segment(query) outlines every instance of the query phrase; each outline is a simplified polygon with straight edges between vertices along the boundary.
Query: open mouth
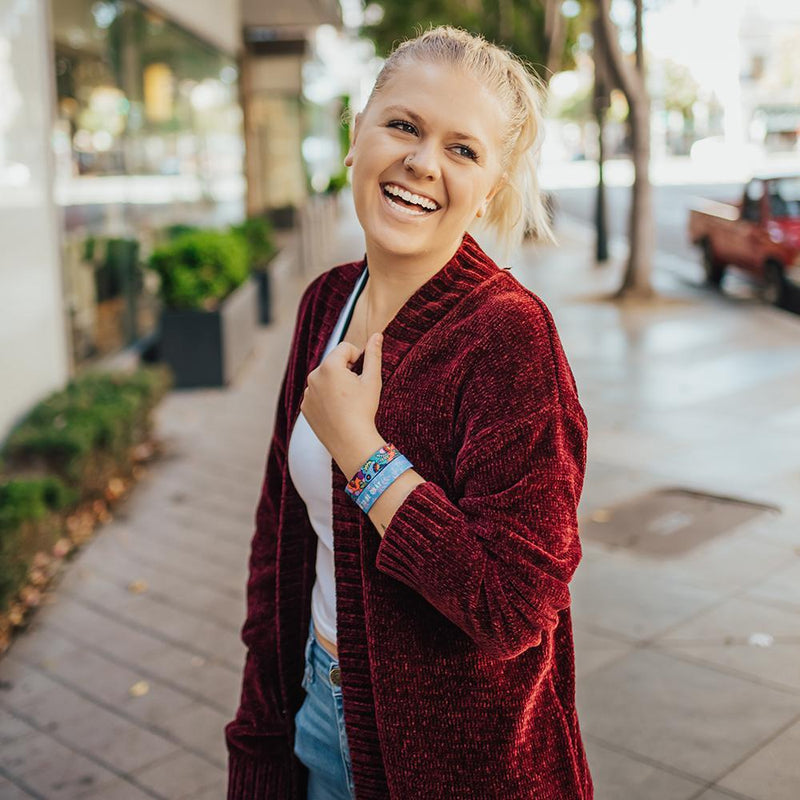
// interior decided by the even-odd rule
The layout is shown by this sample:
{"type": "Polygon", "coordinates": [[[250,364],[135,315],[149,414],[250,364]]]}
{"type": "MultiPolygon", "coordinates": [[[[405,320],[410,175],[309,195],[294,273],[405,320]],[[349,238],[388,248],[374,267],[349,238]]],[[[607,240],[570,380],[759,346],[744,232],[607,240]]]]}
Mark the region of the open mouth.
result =
{"type": "Polygon", "coordinates": [[[425,216],[439,210],[440,206],[436,201],[410,192],[395,184],[387,183],[381,185],[382,192],[389,205],[394,208],[411,216],[425,216]]]}

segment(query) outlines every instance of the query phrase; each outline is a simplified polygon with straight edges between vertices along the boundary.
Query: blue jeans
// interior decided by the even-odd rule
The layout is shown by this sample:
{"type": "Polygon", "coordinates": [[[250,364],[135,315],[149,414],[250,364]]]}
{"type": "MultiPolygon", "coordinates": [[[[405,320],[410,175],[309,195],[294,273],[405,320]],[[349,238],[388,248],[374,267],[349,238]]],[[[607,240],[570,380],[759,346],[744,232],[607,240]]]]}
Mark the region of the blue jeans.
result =
{"type": "Polygon", "coordinates": [[[306,690],[306,697],[295,717],[295,730],[294,753],[309,770],[309,774],[307,800],[352,800],[355,796],[353,785],[352,769],[344,719],[342,693],[337,660],[323,648],[314,634],[312,618],[305,650],[305,668],[301,686],[306,690]]]}

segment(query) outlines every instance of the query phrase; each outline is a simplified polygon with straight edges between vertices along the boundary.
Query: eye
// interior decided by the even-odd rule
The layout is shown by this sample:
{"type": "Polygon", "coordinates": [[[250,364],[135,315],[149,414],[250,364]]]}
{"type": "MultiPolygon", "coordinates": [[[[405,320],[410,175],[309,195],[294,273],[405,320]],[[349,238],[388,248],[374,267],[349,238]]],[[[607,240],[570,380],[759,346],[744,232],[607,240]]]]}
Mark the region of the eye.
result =
{"type": "Polygon", "coordinates": [[[460,154],[464,156],[473,160],[478,160],[478,156],[472,149],[465,145],[455,145],[456,149],[460,151],[460,154]]]}
{"type": "Polygon", "coordinates": [[[412,124],[407,122],[403,120],[393,120],[387,123],[387,127],[396,127],[401,130],[403,128],[400,126],[405,126],[408,132],[412,133],[416,133],[416,128],[412,124]]]}

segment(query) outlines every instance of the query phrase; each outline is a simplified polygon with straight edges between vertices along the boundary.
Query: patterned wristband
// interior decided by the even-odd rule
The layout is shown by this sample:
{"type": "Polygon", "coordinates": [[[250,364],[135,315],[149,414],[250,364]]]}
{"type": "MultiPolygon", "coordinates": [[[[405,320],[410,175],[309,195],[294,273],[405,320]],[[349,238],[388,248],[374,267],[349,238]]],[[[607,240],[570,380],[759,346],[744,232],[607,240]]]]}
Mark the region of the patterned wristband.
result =
{"type": "Polygon", "coordinates": [[[413,467],[410,461],[401,454],[393,460],[373,478],[361,493],[355,499],[356,504],[361,508],[364,513],[368,512],[373,504],[390,485],[404,472],[413,467]]]}
{"type": "Polygon", "coordinates": [[[392,443],[388,443],[376,451],[366,460],[362,466],[348,483],[345,489],[346,493],[355,500],[365,487],[369,481],[373,479],[375,475],[395,458],[401,454],[392,443]]]}

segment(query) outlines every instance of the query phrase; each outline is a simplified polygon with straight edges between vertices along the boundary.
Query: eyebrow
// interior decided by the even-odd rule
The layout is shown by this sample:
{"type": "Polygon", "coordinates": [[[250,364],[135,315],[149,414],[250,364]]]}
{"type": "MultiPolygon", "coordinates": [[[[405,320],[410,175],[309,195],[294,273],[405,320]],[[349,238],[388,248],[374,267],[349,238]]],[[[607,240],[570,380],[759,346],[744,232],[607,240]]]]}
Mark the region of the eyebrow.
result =
{"type": "MultiPolygon", "coordinates": [[[[398,105],[393,105],[385,108],[384,113],[401,113],[409,117],[417,123],[422,124],[423,120],[420,116],[410,109],[404,106],[398,105]]],[[[452,131],[447,135],[472,141],[482,147],[486,146],[481,140],[473,135],[456,131],[452,131]]]]}

